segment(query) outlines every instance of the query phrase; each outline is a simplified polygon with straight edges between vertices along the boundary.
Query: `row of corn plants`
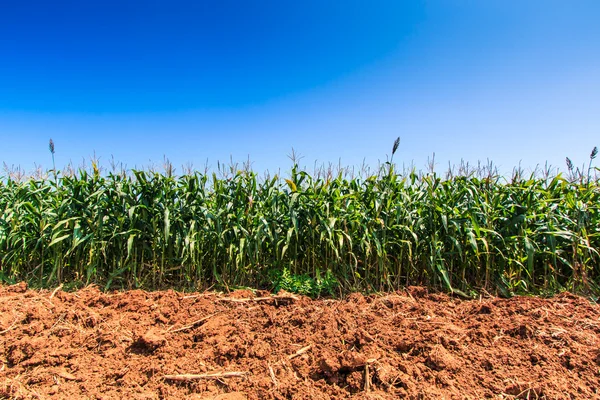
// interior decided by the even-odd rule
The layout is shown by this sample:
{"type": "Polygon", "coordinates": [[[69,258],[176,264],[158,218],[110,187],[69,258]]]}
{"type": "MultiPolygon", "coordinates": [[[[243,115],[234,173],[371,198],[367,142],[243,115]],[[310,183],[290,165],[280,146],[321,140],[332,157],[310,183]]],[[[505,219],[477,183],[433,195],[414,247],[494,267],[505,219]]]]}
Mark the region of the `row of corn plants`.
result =
{"type": "Polygon", "coordinates": [[[508,296],[515,293],[550,293],[565,289],[597,294],[600,282],[600,189],[597,181],[575,182],[559,175],[545,178],[459,176],[443,179],[435,174],[397,173],[389,162],[379,173],[368,177],[348,177],[342,173],[328,177],[312,176],[294,166],[288,179],[260,178],[252,171],[237,171],[225,177],[197,172],[180,176],[144,171],[107,175],[82,169],[73,175],[17,181],[8,177],[0,180],[0,280],[8,281],[24,279],[45,287],[63,282],[97,283],[107,288],[200,288],[217,284],[223,287],[274,287],[273,276],[302,276],[318,281],[327,277],[328,289],[335,280],[339,291],[354,290],[379,291],[394,290],[407,285],[426,285],[469,297],[483,290],[508,296]]]}

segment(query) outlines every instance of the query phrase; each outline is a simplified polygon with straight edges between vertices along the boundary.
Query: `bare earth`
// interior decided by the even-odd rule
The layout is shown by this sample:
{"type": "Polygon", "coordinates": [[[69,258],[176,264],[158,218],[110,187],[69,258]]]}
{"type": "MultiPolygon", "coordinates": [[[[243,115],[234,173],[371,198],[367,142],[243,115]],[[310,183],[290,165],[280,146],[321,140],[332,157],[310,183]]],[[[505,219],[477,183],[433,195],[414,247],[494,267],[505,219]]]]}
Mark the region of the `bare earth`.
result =
{"type": "Polygon", "coordinates": [[[270,294],[239,291],[228,294],[131,291],[105,294],[92,287],[74,293],[27,290],[25,284],[0,287],[0,398],[139,399],[397,399],[514,399],[600,399],[600,307],[572,294],[563,294],[551,299],[518,297],[510,299],[489,298],[473,301],[460,300],[441,294],[429,294],[421,287],[382,296],[352,295],[344,300],[315,300],[283,294],[273,299],[270,294]]]}

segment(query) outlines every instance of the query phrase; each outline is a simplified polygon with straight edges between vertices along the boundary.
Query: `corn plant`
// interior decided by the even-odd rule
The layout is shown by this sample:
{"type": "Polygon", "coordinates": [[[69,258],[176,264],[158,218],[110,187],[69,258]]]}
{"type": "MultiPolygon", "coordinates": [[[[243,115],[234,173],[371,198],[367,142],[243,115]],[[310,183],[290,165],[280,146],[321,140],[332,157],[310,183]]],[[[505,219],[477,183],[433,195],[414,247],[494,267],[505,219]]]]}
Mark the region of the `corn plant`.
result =
{"type": "MultiPolygon", "coordinates": [[[[107,288],[185,288],[250,286],[271,288],[282,287],[282,282],[318,282],[326,275],[328,292],[335,281],[341,290],[391,291],[407,285],[427,285],[468,297],[483,289],[508,296],[515,293],[550,293],[565,289],[598,294],[600,234],[600,187],[588,169],[588,179],[564,179],[561,174],[541,178],[516,174],[511,181],[494,174],[447,174],[444,180],[433,171],[423,174],[413,170],[397,173],[391,161],[373,174],[351,176],[342,172],[311,175],[294,164],[287,179],[278,176],[261,178],[247,168],[241,171],[233,169],[222,175],[194,172],[176,177],[172,168],[166,173],[137,170],[130,173],[102,174],[98,166],[63,175],[16,180],[9,175],[0,181],[0,280],[25,279],[42,287],[68,281],[99,284],[107,288]]],[[[302,289],[316,295],[319,290],[307,287],[302,289]]]]}

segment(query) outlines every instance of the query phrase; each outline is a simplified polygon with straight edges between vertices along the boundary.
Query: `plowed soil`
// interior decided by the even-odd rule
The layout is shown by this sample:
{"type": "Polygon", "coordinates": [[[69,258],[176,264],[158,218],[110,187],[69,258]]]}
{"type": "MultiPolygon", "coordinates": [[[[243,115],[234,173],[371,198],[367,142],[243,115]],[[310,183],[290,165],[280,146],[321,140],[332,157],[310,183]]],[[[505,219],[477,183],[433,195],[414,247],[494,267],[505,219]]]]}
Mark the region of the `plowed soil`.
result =
{"type": "Polygon", "coordinates": [[[343,300],[316,300],[284,294],[275,297],[265,292],[236,291],[230,294],[127,291],[104,294],[92,286],[75,292],[28,290],[25,284],[0,287],[0,398],[139,399],[460,399],[513,399],[600,399],[600,307],[583,298],[565,293],[550,299],[519,297],[504,299],[490,297],[468,302],[415,287],[394,294],[366,296],[355,294],[343,300]]]}

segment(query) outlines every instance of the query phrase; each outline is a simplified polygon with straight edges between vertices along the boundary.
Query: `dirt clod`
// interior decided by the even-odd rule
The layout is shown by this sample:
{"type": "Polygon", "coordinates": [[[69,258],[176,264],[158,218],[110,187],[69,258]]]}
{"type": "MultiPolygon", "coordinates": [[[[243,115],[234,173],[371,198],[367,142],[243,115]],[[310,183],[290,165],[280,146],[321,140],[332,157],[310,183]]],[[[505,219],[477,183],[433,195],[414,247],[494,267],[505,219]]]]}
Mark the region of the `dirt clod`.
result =
{"type": "Polygon", "coordinates": [[[157,349],[165,344],[167,341],[164,335],[155,329],[152,328],[144,334],[138,337],[136,341],[132,345],[130,348],[132,352],[141,353],[153,353],[157,349]]]}

